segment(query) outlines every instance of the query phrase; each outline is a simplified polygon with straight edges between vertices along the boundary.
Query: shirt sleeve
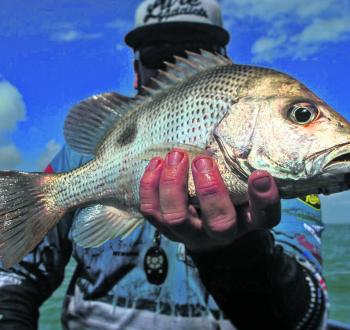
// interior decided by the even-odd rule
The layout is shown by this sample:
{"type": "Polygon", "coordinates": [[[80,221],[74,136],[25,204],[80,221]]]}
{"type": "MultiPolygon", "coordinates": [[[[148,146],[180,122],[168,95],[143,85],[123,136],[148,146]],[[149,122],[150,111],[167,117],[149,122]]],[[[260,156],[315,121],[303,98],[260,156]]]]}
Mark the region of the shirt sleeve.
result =
{"type": "MultiPolygon", "coordinates": [[[[72,221],[72,214],[67,214],[45,237],[40,244],[19,263],[8,270],[0,267],[0,327],[2,330],[15,329],[37,329],[40,305],[46,300],[61,283],[64,277],[64,269],[69,260],[72,250],[72,245],[68,238],[68,233],[70,229],[72,221]]],[[[70,170],[80,165],[84,160],[82,156],[72,151],[68,146],[64,146],[48,166],[46,169],[46,173],[62,172],[70,170]]]]}
{"type": "Polygon", "coordinates": [[[199,271],[200,276],[204,284],[226,315],[240,330],[264,328],[273,329],[320,329],[324,326],[328,305],[327,293],[321,274],[321,249],[320,234],[323,228],[321,220],[320,206],[317,202],[317,196],[287,201],[282,203],[282,221],[272,232],[266,231],[254,231],[242,237],[229,246],[209,253],[194,254],[190,253],[199,271]]]}

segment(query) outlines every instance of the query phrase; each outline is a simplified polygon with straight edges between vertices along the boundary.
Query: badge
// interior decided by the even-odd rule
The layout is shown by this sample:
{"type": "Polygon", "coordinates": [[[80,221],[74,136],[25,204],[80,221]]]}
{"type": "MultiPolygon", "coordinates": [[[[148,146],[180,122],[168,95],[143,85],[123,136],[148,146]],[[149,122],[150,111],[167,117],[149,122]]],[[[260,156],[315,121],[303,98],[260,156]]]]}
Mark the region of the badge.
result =
{"type": "Polygon", "coordinates": [[[317,210],[319,210],[321,209],[321,205],[319,197],[315,194],[312,194],[308,195],[298,198],[300,200],[304,203],[313,208],[317,210]]]}
{"type": "Polygon", "coordinates": [[[167,275],[168,269],[168,262],[167,257],[164,251],[160,245],[160,235],[158,231],[156,231],[155,236],[153,241],[154,245],[147,250],[145,254],[144,261],[144,270],[148,281],[152,284],[157,285],[161,285],[165,280],[167,275]]]}

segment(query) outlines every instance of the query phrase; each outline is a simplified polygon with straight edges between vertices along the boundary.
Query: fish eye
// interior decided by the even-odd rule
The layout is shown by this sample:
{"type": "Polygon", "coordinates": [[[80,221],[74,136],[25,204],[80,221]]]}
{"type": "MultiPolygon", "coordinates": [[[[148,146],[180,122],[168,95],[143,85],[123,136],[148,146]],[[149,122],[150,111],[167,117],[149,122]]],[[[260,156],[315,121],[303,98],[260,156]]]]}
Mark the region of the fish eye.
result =
{"type": "Polygon", "coordinates": [[[297,124],[305,125],[311,122],[316,118],[318,114],[318,110],[314,104],[303,102],[301,103],[297,103],[292,106],[288,111],[288,116],[291,120],[297,124]]]}

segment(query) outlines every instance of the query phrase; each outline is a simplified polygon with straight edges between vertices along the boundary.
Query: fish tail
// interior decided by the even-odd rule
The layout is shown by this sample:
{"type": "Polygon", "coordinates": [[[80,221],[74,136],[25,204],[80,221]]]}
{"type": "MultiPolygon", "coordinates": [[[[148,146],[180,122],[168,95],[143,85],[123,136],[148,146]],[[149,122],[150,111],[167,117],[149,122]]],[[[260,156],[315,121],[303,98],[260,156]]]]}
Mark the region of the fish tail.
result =
{"type": "Polygon", "coordinates": [[[0,259],[4,267],[7,268],[18,262],[36,246],[43,239],[46,234],[60,219],[64,214],[66,210],[57,206],[54,197],[54,188],[56,179],[59,174],[31,173],[11,171],[0,172],[0,259]]]}

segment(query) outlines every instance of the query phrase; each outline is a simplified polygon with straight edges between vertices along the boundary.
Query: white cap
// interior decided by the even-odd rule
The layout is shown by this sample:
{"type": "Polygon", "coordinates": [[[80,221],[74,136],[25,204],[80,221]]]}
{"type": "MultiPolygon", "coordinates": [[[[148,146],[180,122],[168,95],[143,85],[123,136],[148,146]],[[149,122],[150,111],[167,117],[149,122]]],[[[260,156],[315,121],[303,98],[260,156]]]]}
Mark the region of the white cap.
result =
{"type": "Polygon", "coordinates": [[[125,40],[128,45],[134,48],[138,48],[144,44],[150,44],[154,42],[165,41],[172,38],[180,39],[185,37],[193,32],[197,38],[200,37],[208,41],[208,40],[221,46],[225,46],[229,40],[229,34],[222,26],[222,17],[219,5],[216,0],[145,0],[137,7],[135,18],[135,28],[126,35],[125,40]]]}

